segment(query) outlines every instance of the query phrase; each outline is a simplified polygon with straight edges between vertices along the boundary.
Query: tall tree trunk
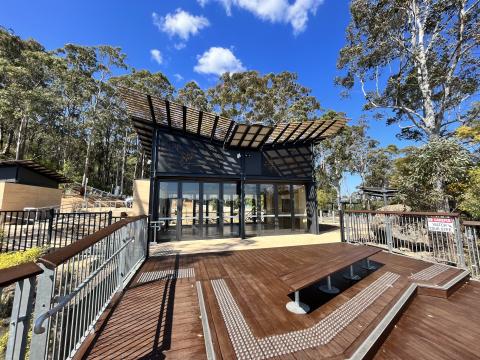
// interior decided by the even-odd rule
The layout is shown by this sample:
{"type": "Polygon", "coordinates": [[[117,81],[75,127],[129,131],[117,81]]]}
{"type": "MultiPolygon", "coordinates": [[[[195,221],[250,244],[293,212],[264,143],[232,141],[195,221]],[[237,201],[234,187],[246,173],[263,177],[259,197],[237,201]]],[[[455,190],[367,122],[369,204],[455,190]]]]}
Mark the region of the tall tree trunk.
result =
{"type": "Polygon", "coordinates": [[[128,133],[126,130],[125,135],[123,147],[123,152],[121,169],[120,188],[120,194],[124,195],[123,194],[124,189],[125,169],[127,152],[127,139],[128,133]]]}
{"type": "Polygon", "coordinates": [[[92,142],[91,136],[88,138],[86,156],[85,155],[84,171],[82,181],[82,187],[84,187],[86,191],[86,189],[88,176],[88,171],[90,163],[90,157],[92,142]]]}
{"type": "Polygon", "coordinates": [[[2,155],[7,155],[10,153],[10,149],[12,144],[14,135],[14,131],[13,130],[9,130],[7,138],[7,140],[4,147],[2,151],[2,155]]]}
{"type": "Polygon", "coordinates": [[[437,211],[442,212],[449,212],[449,204],[448,199],[445,192],[445,184],[442,178],[438,177],[435,184],[435,189],[439,195],[439,197],[437,205],[437,211]]]}
{"type": "Polygon", "coordinates": [[[342,208],[341,203],[341,190],[340,181],[337,181],[334,185],[337,194],[336,198],[337,202],[337,210],[340,212],[342,208]]]}
{"type": "Polygon", "coordinates": [[[19,130],[18,133],[16,151],[16,160],[22,160],[24,156],[24,150],[26,133],[28,122],[28,118],[26,117],[22,117],[19,130]]]}

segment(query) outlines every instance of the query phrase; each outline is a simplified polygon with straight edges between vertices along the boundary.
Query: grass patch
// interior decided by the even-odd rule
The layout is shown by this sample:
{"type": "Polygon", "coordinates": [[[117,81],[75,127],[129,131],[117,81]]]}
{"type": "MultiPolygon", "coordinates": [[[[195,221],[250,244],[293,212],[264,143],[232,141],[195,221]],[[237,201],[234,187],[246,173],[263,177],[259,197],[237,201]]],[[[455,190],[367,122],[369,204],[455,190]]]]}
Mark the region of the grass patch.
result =
{"type": "Polygon", "coordinates": [[[40,256],[44,254],[45,249],[40,247],[36,247],[23,251],[19,251],[4,253],[0,253],[0,270],[32,261],[35,262],[40,256]]]}

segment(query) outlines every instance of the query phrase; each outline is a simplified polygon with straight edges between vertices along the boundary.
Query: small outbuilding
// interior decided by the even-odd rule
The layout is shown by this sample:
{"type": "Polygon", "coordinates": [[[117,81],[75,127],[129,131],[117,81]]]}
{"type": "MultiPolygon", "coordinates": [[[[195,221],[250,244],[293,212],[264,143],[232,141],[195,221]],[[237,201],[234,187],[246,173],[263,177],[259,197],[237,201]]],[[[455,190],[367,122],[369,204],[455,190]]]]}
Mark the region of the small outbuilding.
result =
{"type": "Polygon", "coordinates": [[[59,184],[69,182],[69,180],[60,174],[41,165],[31,160],[8,160],[6,161],[0,161],[0,210],[22,210],[26,208],[35,208],[56,207],[60,206],[63,191],[59,188],[59,184]]]}

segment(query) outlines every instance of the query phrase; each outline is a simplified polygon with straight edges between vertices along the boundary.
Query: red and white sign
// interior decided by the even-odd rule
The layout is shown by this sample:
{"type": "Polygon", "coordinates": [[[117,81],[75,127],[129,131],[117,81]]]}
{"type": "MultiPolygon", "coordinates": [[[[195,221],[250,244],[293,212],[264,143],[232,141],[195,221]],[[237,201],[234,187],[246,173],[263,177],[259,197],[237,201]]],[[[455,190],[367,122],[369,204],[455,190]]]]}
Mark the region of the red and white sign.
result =
{"type": "Polygon", "coordinates": [[[433,232],[454,233],[454,219],[452,218],[439,218],[433,217],[435,218],[427,218],[428,228],[428,230],[433,232]]]}

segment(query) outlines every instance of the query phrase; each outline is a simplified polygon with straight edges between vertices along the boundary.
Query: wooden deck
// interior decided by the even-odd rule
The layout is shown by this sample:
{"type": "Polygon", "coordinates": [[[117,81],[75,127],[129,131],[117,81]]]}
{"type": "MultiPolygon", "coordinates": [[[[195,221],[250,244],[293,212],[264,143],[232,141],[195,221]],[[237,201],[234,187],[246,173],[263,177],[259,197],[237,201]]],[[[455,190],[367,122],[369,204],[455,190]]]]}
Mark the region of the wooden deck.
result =
{"type": "MultiPolygon", "coordinates": [[[[288,286],[279,280],[280,274],[317,263],[319,267],[333,257],[346,252],[351,244],[326,244],[319,245],[235,251],[216,253],[151,257],[141,268],[108,320],[98,334],[86,357],[90,359],[151,359],[162,358],[203,359],[207,357],[197,286],[201,285],[214,352],[217,359],[281,358],[286,359],[338,359],[350,357],[396,302],[412,281],[435,285],[444,283],[459,274],[459,270],[382,252],[371,257],[381,267],[369,273],[356,263],[355,270],[363,279],[355,283],[345,280],[339,272],[331,279],[335,286],[341,288],[341,294],[334,296],[321,293],[316,284],[301,291],[301,297],[312,309],[307,315],[295,315],[285,310],[285,304],[292,299],[288,286]]],[[[390,342],[397,344],[413,324],[407,322],[402,333],[395,329],[381,349],[387,359],[397,345],[388,346],[390,342]]],[[[430,332],[433,337],[441,321],[437,318],[437,323],[432,322],[430,332]]],[[[421,303],[422,295],[411,304],[407,311],[414,311],[416,301],[421,303]]],[[[449,315],[447,304],[446,309],[439,313],[440,317],[449,315]]],[[[418,354],[413,349],[411,355],[418,358],[418,354]]],[[[447,302],[452,300],[438,299],[447,302]]]]}

